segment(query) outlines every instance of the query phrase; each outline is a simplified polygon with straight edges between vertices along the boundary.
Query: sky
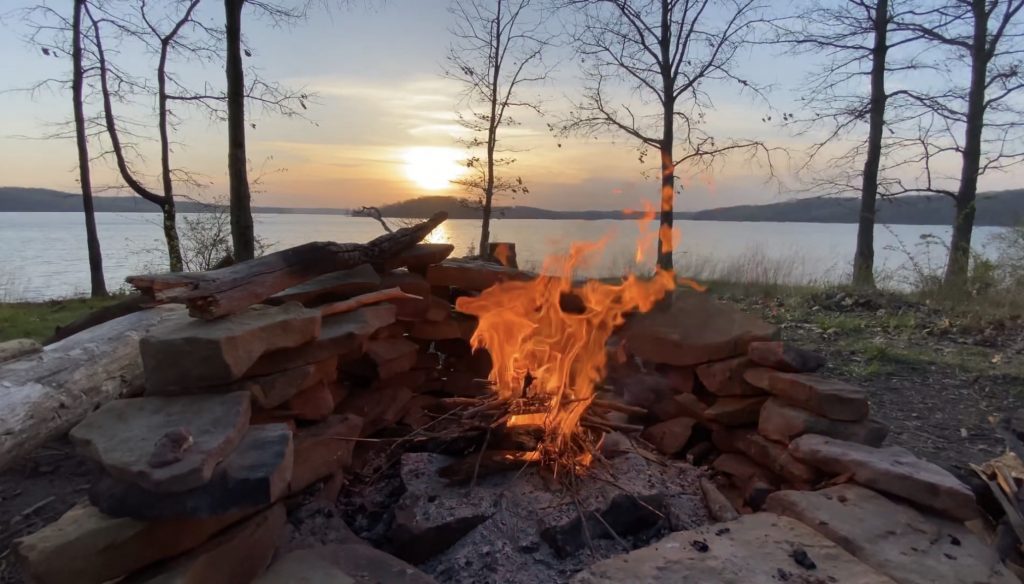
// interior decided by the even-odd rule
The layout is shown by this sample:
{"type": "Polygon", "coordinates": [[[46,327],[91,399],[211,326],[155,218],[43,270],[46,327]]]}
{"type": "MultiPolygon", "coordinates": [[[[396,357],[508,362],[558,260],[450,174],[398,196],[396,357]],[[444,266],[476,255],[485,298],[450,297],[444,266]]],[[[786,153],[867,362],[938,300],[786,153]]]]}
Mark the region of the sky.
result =
{"type": "MultiPolygon", "coordinates": [[[[308,20],[281,27],[247,14],[246,39],[253,55],[246,60],[265,78],[314,94],[304,120],[255,112],[247,132],[251,174],[259,177],[254,200],[255,205],[347,208],[388,203],[418,196],[465,194],[448,180],[459,173],[466,151],[456,140],[465,135],[456,123],[460,86],[440,75],[450,40],[447,0],[356,0],[351,6],[313,12],[308,20]]],[[[551,59],[561,61],[549,80],[528,90],[543,102],[546,116],[522,115],[523,124],[508,134],[517,162],[509,172],[525,181],[530,193],[498,202],[556,209],[635,209],[658,198],[656,157],[639,162],[636,144],[613,134],[584,138],[556,138],[545,126],[564,117],[581,86],[579,71],[569,52],[557,49],[551,59]]],[[[73,141],[44,138],[70,118],[70,95],[60,91],[18,92],[42,79],[67,75],[68,62],[43,55],[25,41],[27,26],[13,11],[34,1],[1,0],[6,14],[0,36],[0,184],[77,191],[76,158],[73,141]]],[[[785,156],[776,158],[778,180],[771,180],[765,166],[742,159],[728,161],[708,173],[678,172],[683,188],[675,204],[682,211],[742,204],[763,204],[806,195],[785,156]]],[[[200,175],[205,187],[188,193],[203,200],[219,200],[226,191],[226,126],[195,111],[177,111],[186,120],[175,130],[174,164],[200,175]]],[[[716,136],[757,139],[792,150],[795,157],[812,139],[763,120],[768,108],[733,90],[714,88],[715,109],[709,112],[707,126],[716,136]]],[[[806,57],[794,57],[762,48],[745,54],[740,73],[770,87],[772,105],[783,111],[793,106],[799,82],[814,63],[806,57]]],[[[171,66],[186,82],[219,81],[219,72],[172,60],[171,66]]],[[[152,59],[131,47],[112,47],[116,59],[135,70],[146,72],[152,59]]],[[[157,158],[152,139],[138,145],[143,158],[133,163],[152,183],[157,158]]],[[[1020,186],[1019,171],[984,178],[982,188],[993,190],[1020,186]]],[[[120,184],[108,161],[94,162],[95,185],[116,187],[120,184]]],[[[122,109],[134,122],[151,125],[155,117],[148,102],[122,109]]],[[[218,23],[222,3],[206,0],[199,13],[206,22],[218,23]]]]}

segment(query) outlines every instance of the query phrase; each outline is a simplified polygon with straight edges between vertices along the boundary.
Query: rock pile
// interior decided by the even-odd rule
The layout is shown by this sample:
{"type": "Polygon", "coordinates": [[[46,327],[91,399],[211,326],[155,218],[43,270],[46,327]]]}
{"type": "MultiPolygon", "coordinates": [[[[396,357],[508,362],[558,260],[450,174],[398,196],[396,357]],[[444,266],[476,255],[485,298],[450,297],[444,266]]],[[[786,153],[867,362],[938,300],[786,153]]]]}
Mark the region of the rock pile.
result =
{"type": "MultiPolygon", "coordinates": [[[[140,340],[146,387],[142,396],[107,403],[74,428],[69,435],[81,455],[95,461],[104,471],[83,502],[51,525],[17,542],[16,551],[30,579],[43,584],[90,584],[126,577],[126,582],[250,582],[267,568],[285,529],[284,499],[351,467],[356,440],[399,423],[415,428],[429,422],[444,396],[484,396],[490,363],[485,353],[472,354],[468,343],[476,322],[451,308],[456,295],[475,292],[502,280],[529,277],[517,270],[480,262],[446,259],[453,246],[421,243],[383,266],[364,265],[318,277],[268,297],[265,303],[216,320],[202,320],[179,313],[140,340]],[[345,304],[385,289],[400,289],[406,296],[364,306],[345,304]]],[[[293,559],[267,574],[279,579],[293,559]]]]}
{"type": "MultiPolygon", "coordinates": [[[[487,397],[491,356],[469,347],[476,320],[452,309],[456,299],[505,281],[530,279],[530,274],[495,263],[448,259],[452,245],[420,244],[397,256],[308,279],[222,318],[191,318],[182,311],[140,340],[145,382],[143,396],[108,402],[69,433],[79,452],[104,470],[84,501],[48,527],[18,541],[14,549],[31,581],[43,584],[95,584],[120,579],[127,583],[184,582],[230,584],[312,581],[365,581],[368,573],[379,581],[430,583],[431,578],[402,560],[357,543],[277,552],[287,528],[286,501],[319,481],[357,471],[356,443],[383,430],[419,430],[450,411],[452,399],[487,397]]],[[[735,519],[729,526],[694,526],[647,502],[654,526],[668,522],[674,534],[646,548],[600,562],[577,575],[578,582],[769,582],[788,579],[818,562],[820,578],[862,582],[1008,582],[1010,577],[961,523],[978,514],[973,494],[950,474],[900,448],[882,447],[888,429],[872,417],[865,390],[817,375],[823,358],[778,340],[778,329],[704,294],[678,291],[647,313],[630,317],[608,346],[611,363],[600,400],[622,404],[602,445],[603,457],[623,467],[657,457],[637,447],[637,437],[663,455],[710,467],[714,480],[690,480],[684,489],[660,489],[687,505],[702,489],[712,517],[735,519]],[[900,552],[935,565],[919,573],[905,567],[900,552]],[[947,536],[964,554],[939,543],[947,536]]],[[[457,562],[480,555],[467,547],[530,518],[495,508],[460,523],[457,537],[440,538],[430,521],[455,494],[432,495],[439,481],[433,474],[399,501],[392,533],[406,533],[392,542],[399,556],[439,575],[442,550],[457,562]],[[441,548],[427,551],[424,536],[441,548]]],[[[538,536],[555,556],[577,554],[609,524],[614,506],[626,501],[626,522],[634,520],[633,495],[607,498],[593,522],[566,520],[538,536]]],[[[536,554],[540,540],[517,547],[513,559],[536,554]]],[[[426,457],[405,456],[403,474],[426,457]]],[[[620,534],[611,532],[605,543],[613,547],[620,534]]],[[[702,472],[686,465],[679,476],[702,472]]]]}

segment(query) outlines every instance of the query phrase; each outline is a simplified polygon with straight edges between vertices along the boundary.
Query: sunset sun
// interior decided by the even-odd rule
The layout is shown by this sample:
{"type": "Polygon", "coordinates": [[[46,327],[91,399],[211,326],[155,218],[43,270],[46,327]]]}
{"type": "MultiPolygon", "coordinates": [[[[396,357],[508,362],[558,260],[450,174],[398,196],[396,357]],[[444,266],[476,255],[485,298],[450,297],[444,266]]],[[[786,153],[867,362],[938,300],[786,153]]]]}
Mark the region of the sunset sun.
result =
{"type": "Polygon", "coordinates": [[[415,147],[404,150],[404,171],[408,178],[422,188],[428,190],[439,190],[448,187],[451,181],[456,179],[464,173],[465,169],[460,159],[465,156],[464,152],[454,148],[440,147],[415,147]]]}

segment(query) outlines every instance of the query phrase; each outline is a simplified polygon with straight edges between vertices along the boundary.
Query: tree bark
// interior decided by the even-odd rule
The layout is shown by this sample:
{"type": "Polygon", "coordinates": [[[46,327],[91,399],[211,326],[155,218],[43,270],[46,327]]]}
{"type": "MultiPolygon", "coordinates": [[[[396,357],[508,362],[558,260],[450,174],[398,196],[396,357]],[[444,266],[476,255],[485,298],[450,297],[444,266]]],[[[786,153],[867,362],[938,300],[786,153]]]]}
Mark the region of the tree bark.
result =
{"type": "Polygon", "coordinates": [[[381,236],[366,244],[352,243],[312,242],[220,269],[202,272],[131,276],[126,280],[155,303],[182,302],[187,304],[192,315],[199,318],[212,319],[239,312],[254,304],[262,302],[274,294],[326,273],[384,261],[411,248],[448,217],[445,213],[437,213],[428,221],[381,236]]]}
{"type": "Polygon", "coordinates": [[[255,240],[251,204],[251,197],[247,174],[247,164],[245,134],[245,95],[241,40],[242,10],[245,0],[225,0],[226,44],[226,72],[228,131],[228,160],[231,222],[234,259],[240,262],[255,258],[255,240]]]}
{"type": "Polygon", "coordinates": [[[984,127],[985,95],[989,54],[987,45],[988,17],[985,0],[972,0],[973,30],[971,65],[971,79],[968,96],[965,133],[963,144],[961,176],[955,203],[956,214],[954,218],[949,255],[943,285],[947,290],[958,293],[966,290],[970,265],[971,243],[976,210],[975,204],[980,166],[982,136],[984,127]]]}
{"type": "Polygon", "coordinates": [[[65,433],[100,405],[141,390],[143,383],[142,362],[138,346],[140,338],[161,322],[185,315],[179,308],[162,307],[125,316],[90,329],[49,346],[42,352],[0,365],[0,471],[49,440],[65,433]]]}
{"type": "Polygon", "coordinates": [[[161,39],[161,48],[157,71],[158,89],[158,121],[161,157],[161,178],[163,190],[163,202],[161,206],[163,217],[163,227],[168,254],[170,272],[179,272],[183,270],[183,264],[178,233],[176,227],[176,216],[173,187],[173,179],[170,161],[170,145],[168,122],[168,96],[166,86],[166,65],[171,41],[190,16],[198,2],[192,2],[185,16],[168,36],[161,39]]]}
{"type": "Polygon", "coordinates": [[[100,297],[108,295],[103,270],[102,257],[96,224],[91,185],[91,177],[83,100],[84,78],[82,43],[82,14],[84,10],[85,0],[74,0],[74,10],[72,26],[72,49],[73,71],[72,89],[74,118],[80,182],[86,231],[90,275],[91,297],[100,297]]]}
{"type": "Polygon", "coordinates": [[[869,132],[862,180],[861,201],[853,274],[853,285],[866,288],[874,288],[874,234],[879,173],[887,96],[885,92],[885,78],[888,47],[887,35],[888,29],[888,0],[877,0],[875,4],[874,33],[874,43],[872,51],[872,67],[870,76],[871,90],[869,110],[869,132]]]}

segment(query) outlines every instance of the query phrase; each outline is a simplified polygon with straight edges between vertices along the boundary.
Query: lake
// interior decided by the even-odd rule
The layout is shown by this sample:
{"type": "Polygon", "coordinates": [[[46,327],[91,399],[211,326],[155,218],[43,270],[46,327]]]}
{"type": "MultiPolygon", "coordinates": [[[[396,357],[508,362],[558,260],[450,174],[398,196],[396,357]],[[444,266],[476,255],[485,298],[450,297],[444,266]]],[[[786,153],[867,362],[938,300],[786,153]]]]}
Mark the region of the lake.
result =
{"type": "MultiPolygon", "coordinates": [[[[722,276],[745,279],[802,282],[838,281],[849,273],[855,244],[856,224],[679,221],[677,272],[699,278],[722,276]]],[[[83,219],[80,213],[0,213],[0,300],[39,300],[87,294],[89,278],[83,219]]],[[[492,240],[516,242],[520,266],[536,269],[548,254],[564,252],[572,241],[590,241],[609,238],[602,255],[580,271],[582,276],[616,275],[631,269],[650,271],[653,243],[644,249],[647,256],[638,267],[633,258],[642,225],[638,221],[526,220],[496,220],[492,225],[492,240]]],[[[156,214],[99,213],[97,217],[108,289],[117,290],[128,275],[163,268],[162,234],[156,214]]],[[[363,242],[382,234],[381,226],[372,219],[341,216],[288,214],[256,216],[258,234],[276,250],[311,241],[363,242]]],[[[897,225],[876,227],[876,260],[887,284],[893,287],[904,286],[909,252],[919,265],[939,271],[944,263],[944,249],[920,244],[922,234],[933,234],[948,241],[949,227],[897,225]]],[[[454,243],[457,256],[471,252],[478,237],[479,221],[450,219],[433,233],[428,241],[454,243]]],[[[985,253],[985,241],[1000,228],[984,227],[975,229],[977,244],[985,253]]]]}

